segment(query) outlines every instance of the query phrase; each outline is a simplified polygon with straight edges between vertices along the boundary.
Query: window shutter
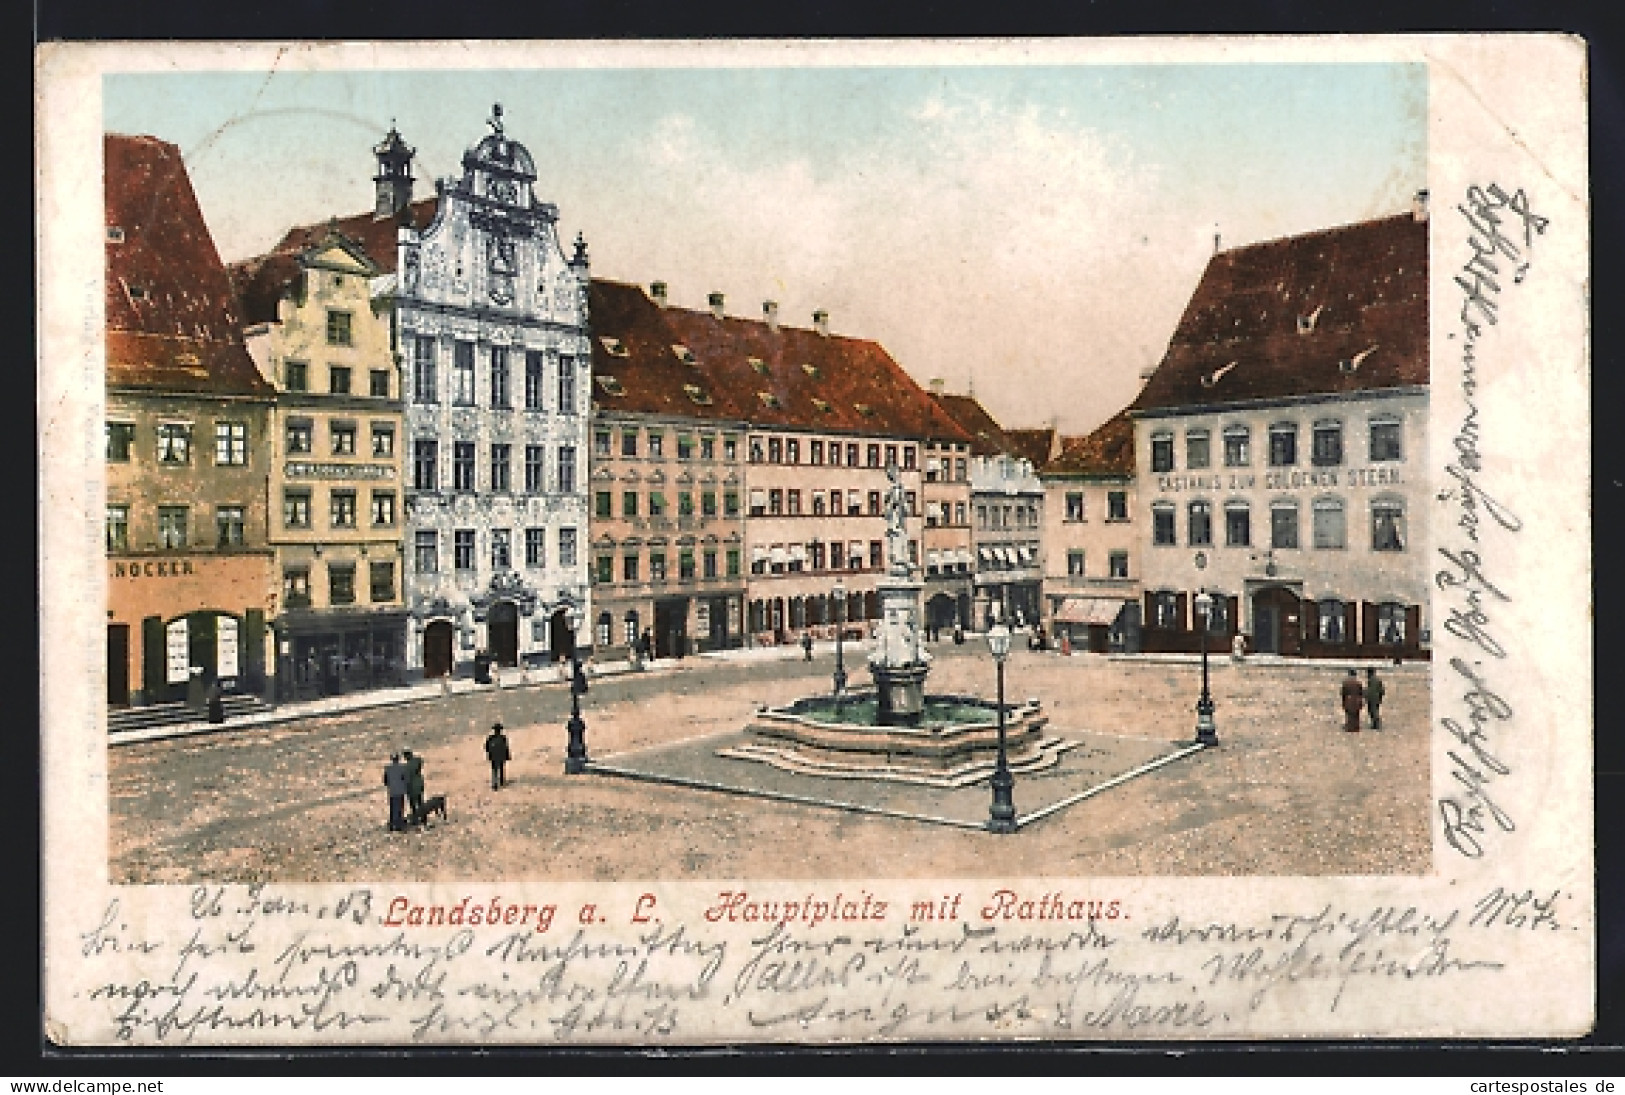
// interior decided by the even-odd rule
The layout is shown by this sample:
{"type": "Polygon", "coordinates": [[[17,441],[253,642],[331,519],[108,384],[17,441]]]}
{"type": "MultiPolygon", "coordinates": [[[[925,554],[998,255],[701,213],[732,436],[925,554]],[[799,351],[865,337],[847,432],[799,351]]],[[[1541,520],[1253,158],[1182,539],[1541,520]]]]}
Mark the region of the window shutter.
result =
{"type": "Polygon", "coordinates": [[[1363,614],[1362,643],[1366,645],[1375,645],[1377,641],[1378,622],[1377,617],[1377,606],[1369,602],[1361,601],[1361,609],[1363,614]]]}
{"type": "Polygon", "coordinates": [[[1406,606],[1405,613],[1406,628],[1405,647],[1413,649],[1418,647],[1420,642],[1420,606],[1416,605],[1406,606]]]}
{"type": "Polygon", "coordinates": [[[166,654],[164,625],[160,616],[150,616],[143,618],[141,628],[142,654],[142,687],[145,701],[151,703],[161,701],[166,684],[166,654]]]}
{"type": "Polygon", "coordinates": [[[1319,627],[1319,608],[1317,603],[1306,598],[1300,601],[1301,636],[1300,641],[1300,647],[1320,642],[1319,627]]]}
{"type": "Polygon", "coordinates": [[[1188,594],[1184,592],[1179,592],[1176,598],[1176,629],[1185,630],[1189,629],[1187,612],[1188,594]]]}

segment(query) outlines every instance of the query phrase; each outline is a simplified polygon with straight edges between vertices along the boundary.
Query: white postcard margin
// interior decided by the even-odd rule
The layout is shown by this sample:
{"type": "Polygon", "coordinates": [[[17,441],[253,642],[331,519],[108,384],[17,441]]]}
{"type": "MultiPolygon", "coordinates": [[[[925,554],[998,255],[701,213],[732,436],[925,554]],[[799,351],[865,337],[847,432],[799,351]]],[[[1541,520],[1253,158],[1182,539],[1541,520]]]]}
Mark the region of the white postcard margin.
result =
{"type": "Polygon", "coordinates": [[[1593,1025],[1595,942],[1592,835],[1587,146],[1585,44],[1559,35],[1482,35],[1385,38],[833,43],[154,45],[46,45],[37,53],[40,487],[45,1031],[60,1044],[172,1046],[479,1042],[671,1044],[853,1040],[1580,1036],[1593,1025]],[[1432,304],[1431,471],[1441,491],[1431,525],[1441,582],[1434,607],[1434,875],[1418,878],[826,879],[419,886],[382,879],[357,887],[121,887],[108,885],[105,716],[100,685],[103,621],[101,79],[105,72],[172,69],[886,64],[1415,61],[1429,65],[1432,304]],[[907,935],[896,910],[957,892],[971,909],[998,888],[1118,900],[1131,918],[1025,929],[1026,948],[988,953],[960,935],[907,935]],[[397,954],[381,918],[393,897],[420,902],[553,906],[557,922],[547,934],[438,929],[397,954]],[[706,918],[722,890],[741,890],[815,907],[861,895],[893,912],[875,923],[797,921],[779,930],[706,918]],[[275,961],[288,992],[254,995],[248,972],[275,961]],[[1464,342],[1474,341],[1473,375],[1464,378],[1464,342]],[[1484,261],[1496,262],[1493,294],[1483,286],[1484,261]],[[1505,654],[1491,657],[1478,637],[1487,631],[1505,654]]]}

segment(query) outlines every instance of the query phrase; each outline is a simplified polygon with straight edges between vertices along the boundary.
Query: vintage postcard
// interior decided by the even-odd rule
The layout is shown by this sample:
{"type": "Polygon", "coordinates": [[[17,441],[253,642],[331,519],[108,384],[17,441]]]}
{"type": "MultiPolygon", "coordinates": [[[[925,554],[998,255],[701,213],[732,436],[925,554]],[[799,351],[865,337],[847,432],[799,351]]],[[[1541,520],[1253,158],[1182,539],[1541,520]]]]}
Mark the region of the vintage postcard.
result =
{"type": "Polygon", "coordinates": [[[1555,34],[1380,38],[1049,41],[46,45],[38,53],[46,1036],[71,1046],[622,1044],[1581,1037],[1594,1019],[1586,47],[1555,34]]]}

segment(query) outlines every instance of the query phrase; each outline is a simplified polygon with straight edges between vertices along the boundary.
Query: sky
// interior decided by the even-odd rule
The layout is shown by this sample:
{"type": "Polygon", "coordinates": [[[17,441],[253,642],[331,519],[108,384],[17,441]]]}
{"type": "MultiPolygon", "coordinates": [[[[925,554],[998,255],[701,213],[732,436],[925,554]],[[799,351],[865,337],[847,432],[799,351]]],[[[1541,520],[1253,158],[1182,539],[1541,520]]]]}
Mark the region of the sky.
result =
{"type": "Polygon", "coordinates": [[[777,300],[784,323],[804,325],[823,307],[836,333],[876,339],[922,384],[941,377],[950,392],[972,391],[1006,427],[1055,423],[1070,434],[1089,431],[1135,398],[1142,371],[1157,364],[1218,240],[1224,248],[1404,211],[1426,178],[1426,72],[1421,64],[1181,64],[1150,65],[600,69],[119,74],[104,80],[104,121],[109,132],[155,135],[179,145],[221,255],[229,262],[269,250],[289,226],[372,209],[373,148],[393,122],[416,151],[417,197],[432,194],[432,179],[459,174],[461,153],[487,133],[492,103],[502,103],[506,134],[526,145],[538,165],[538,196],[559,206],[562,234],[587,238],[594,276],[638,283],[666,280],[674,304],[704,309],[709,291],[723,291],[729,313],[760,318],[763,300],[777,300]]]}

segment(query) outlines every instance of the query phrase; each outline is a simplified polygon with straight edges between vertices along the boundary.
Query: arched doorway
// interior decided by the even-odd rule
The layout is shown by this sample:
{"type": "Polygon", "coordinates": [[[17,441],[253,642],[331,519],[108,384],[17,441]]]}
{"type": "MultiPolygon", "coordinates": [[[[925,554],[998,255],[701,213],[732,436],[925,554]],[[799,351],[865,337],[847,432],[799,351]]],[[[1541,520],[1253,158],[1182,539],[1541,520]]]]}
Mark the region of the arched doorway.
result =
{"type": "Polygon", "coordinates": [[[519,642],[518,611],[514,602],[503,600],[492,604],[488,618],[488,635],[489,651],[495,663],[500,666],[517,666],[519,642]]]}
{"type": "Polygon", "coordinates": [[[1258,653],[1294,655],[1300,653],[1300,618],[1299,600],[1292,590],[1279,586],[1271,586],[1254,592],[1252,599],[1253,645],[1258,653]]]}
{"type": "Polygon", "coordinates": [[[933,629],[951,629],[954,624],[956,612],[956,601],[949,593],[939,592],[930,598],[927,604],[927,622],[933,629]]]}
{"type": "Polygon", "coordinates": [[[447,621],[441,620],[432,622],[425,628],[423,640],[424,677],[429,678],[437,678],[449,675],[452,667],[453,635],[453,625],[447,621]]]}
{"type": "Polygon", "coordinates": [[[549,638],[550,660],[555,662],[569,659],[575,647],[575,637],[569,626],[567,610],[560,608],[553,613],[549,621],[549,638]]]}

